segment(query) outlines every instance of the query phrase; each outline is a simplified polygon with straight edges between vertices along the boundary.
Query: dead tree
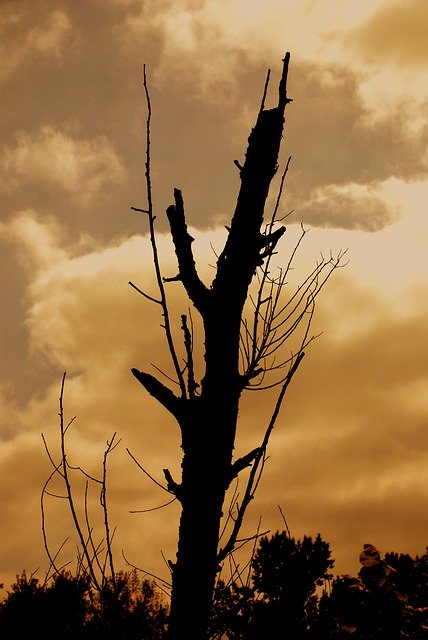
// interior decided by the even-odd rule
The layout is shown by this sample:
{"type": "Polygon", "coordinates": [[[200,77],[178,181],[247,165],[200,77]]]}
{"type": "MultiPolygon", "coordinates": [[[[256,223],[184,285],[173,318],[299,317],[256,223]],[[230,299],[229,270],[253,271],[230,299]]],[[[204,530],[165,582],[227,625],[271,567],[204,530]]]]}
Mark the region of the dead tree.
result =
{"type": "Polygon", "coordinates": [[[148,372],[132,369],[132,373],[145,389],[175,418],[181,432],[182,476],[180,481],[174,480],[168,470],[164,470],[169,490],[182,503],[176,562],[172,564],[172,586],[171,611],[168,634],[169,640],[201,640],[206,638],[216,576],[223,560],[236,546],[245,511],[256,489],[264,463],[267,444],[288,385],[304,355],[303,350],[310,340],[309,330],[316,296],[331,273],[339,265],[342,255],[321,260],[293,293],[284,300],[285,287],[295,253],[306,231],[302,228],[302,235],[283,269],[274,278],[270,271],[272,258],[280,239],[287,230],[275,220],[278,205],[269,223],[264,221],[266,203],[271,182],[277,171],[286,107],[291,100],[287,97],[287,79],[290,56],[288,52],[284,59],[277,106],[265,110],[269,73],[256,123],[250,134],[244,164],[234,161],[239,170],[241,183],[236,205],[224,247],[217,260],[215,276],[210,286],[203,283],[198,274],[192,250],[193,239],[187,229],[183,198],[180,190],[174,189],[174,203],[166,211],[178,264],[178,274],[173,279],[181,283],[203,323],[204,371],[200,381],[196,379],[193,363],[193,344],[187,316],[182,316],[184,355],[182,363],[174,344],[164,280],[161,273],[156,243],[150,172],[150,98],[144,72],[144,84],[148,106],[146,163],[147,209],[133,209],[147,214],[159,292],[159,298],[149,296],[135,286],[144,296],[159,305],[163,316],[163,324],[179,391],[175,393],[157,377],[148,372]],[[279,389],[271,420],[261,437],[260,446],[239,459],[233,460],[239,403],[245,389],[275,386],[279,389]],[[243,498],[224,516],[223,512],[226,493],[232,481],[247,467],[251,467],[243,498]],[[282,360],[277,358],[279,351],[302,324],[304,328],[296,351],[282,360]],[[229,519],[231,523],[229,538],[221,547],[219,542],[222,519],[229,519]],[[249,293],[252,281],[258,282],[258,293],[254,296],[249,293]],[[279,373],[274,382],[266,382],[266,373],[279,373]],[[244,310],[248,303],[253,307],[251,321],[244,310]]]}

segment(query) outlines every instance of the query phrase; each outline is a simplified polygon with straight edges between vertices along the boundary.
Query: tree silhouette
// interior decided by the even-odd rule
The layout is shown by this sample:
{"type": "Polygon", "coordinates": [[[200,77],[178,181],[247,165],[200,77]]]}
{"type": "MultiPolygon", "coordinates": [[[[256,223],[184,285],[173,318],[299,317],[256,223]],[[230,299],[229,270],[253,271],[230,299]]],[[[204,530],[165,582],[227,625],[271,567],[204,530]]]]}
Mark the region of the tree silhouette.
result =
{"type": "Polygon", "coordinates": [[[280,239],[287,229],[276,221],[278,207],[288,163],[283,174],[276,207],[269,221],[265,221],[265,207],[272,179],[277,172],[286,107],[290,100],[287,95],[287,80],[290,56],[289,52],[284,57],[276,107],[265,109],[269,78],[269,72],[256,123],[249,137],[244,164],[234,161],[240,173],[240,189],[224,247],[217,259],[214,279],[208,287],[199,277],[192,250],[193,239],[187,229],[183,196],[179,189],[174,189],[174,203],[166,211],[178,265],[177,276],[167,279],[162,278],[156,242],[150,168],[150,131],[151,107],[145,72],[144,79],[148,108],[146,164],[147,208],[134,210],[147,214],[159,295],[156,299],[133,285],[144,296],[160,306],[166,338],[173,366],[177,393],[151,373],[133,368],[132,373],[145,389],[175,418],[181,432],[182,476],[179,482],[173,479],[169,470],[164,470],[168,491],[181,502],[181,511],[176,562],[171,562],[172,580],[171,610],[168,634],[169,640],[201,640],[206,637],[216,577],[222,562],[235,549],[246,509],[254,495],[263,467],[268,441],[288,386],[304,355],[304,349],[312,338],[309,334],[315,298],[334,269],[340,264],[343,253],[320,260],[294,291],[288,291],[286,285],[297,249],[306,232],[302,226],[302,234],[283,267],[274,276],[272,259],[280,239]],[[244,390],[277,386],[279,390],[270,421],[261,437],[260,446],[238,459],[233,459],[240,398],[244,390]],[[204,372],[198,380],[195,371],[193,353],[193,336],[188,316],[181,315],[184,350],[181,358],[174,342],[165,286],[167,281],[180,281],[202,322],[203,334],[204,372]],[[242,500],[234,502],[226,517],[229,526],[229,537],[221,547],[219,543],[225,496],[233,480],[247,467],[251,467],[242,500]],[[250,287],[256,275],[257,291],[252,296],[250,287]],[[297,347],[288,343],[294,335],[299,335],[297,347]],[[252,306],[252,319],[247,316],[247,305],[252,306]],[[288,349],[286,357],[280,353],[285,344],[288,349]]]}
{"type": "Polygon", "coordinates": [[[41,637],[47,640],[142,640],[159,640],[164,637],[164,627],[167,619],[161,594],[148,579],[139,580],[136,572],[120,572],[115,575],[114,584],[111,579],[104,584],[100,592],[94,587],[89,574],[75,576],[63,570],[53,575],[48,582],[41,583],[35,576],[28,577],[25,572],[18,576],[0,607],[0,637],[4,640],[26,640],[32,637],[41,637]]]}
{"type": "Polygon", "coordinates": [[[313,541],[311,537],[304,536],[302,540],[295,540],[284,531],[269,538],[265,537],[260,540],[260,546],[253,561],[253,582],[255,589],[264,596],[256,604],[252,631],[249,637],[256,639],[265,634],[269,637],[290,637],[296,640],[303,640],[309,637],[310,624],[317,601],[315,594],[317,585],[321,586],[325,580],[329,580],[332,576],[329,572],[333,566],[329,544],[323,541],[319,533],[313,541]]]}
{"type": "Polygon", "coordinates": [[[428,554],[413,558],[407,554],[387,553],[383,559],[377,549],[373,545],[365,544],[360,556],[361,568],[357,577],[339,576],[333,581],[330,597],[325,596],[321,599],[317,639],[322,640],[338,639],[371,640],[397,640],[408,638],[414,640],[425,640],[428,636],[428,554]]]}
{"type": "Polygon", "coordinates": [[[283,531],[269,537],[265,536],[260,539],[252,559],[250,573],[246,580],[235,581],[229,584],[219,581],[216,588],[216,597],[214,611],[211,622],[211,637],[216,639],[225,638],[229,640],[257,640],[263,637],[270,638],[291,638],[295,640],[311,640],[319,637],[313,634],[318,625],[318,607],[319,599],[315,590],[333,577],[330,573],[334,563],[328,544],[318,534],[315,540],[306,536],[300,541],[290,537],[289,532],[283,531]]]}

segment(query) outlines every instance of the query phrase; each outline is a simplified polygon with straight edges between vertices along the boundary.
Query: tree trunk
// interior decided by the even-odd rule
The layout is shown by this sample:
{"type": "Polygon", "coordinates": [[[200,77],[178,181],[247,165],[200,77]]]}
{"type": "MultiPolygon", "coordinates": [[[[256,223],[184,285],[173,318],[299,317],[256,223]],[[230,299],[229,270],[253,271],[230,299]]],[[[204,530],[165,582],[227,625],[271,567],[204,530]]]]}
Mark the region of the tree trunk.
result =
{"type": "Polygon", "coordinates": [[[199,395],[193,394],[179,398],[151,375],[132,370],[139,380],[176,418],[181,428],[183,456],[181,485],[175,485],[177,496],[182,503],[177,556],[172,572],[172,595],[168,640],[206,640],[216,575],[218,571],[218,544],[224,498],[232,477],[232,461],[240,396],[247,383],[239,373],[240,328],[244,304],[252,278],[265,257],[271,253],[285,229],[281,228],[272,233],[261,233],[265,205],[271,181],[276,172],[283,129],[285,108],[289,100],[286,95],[289,54],[286,54],[279,89],[278,107],[264,111],[264,97],[255,127],[250,134],[244,165],[240,167],[241,185],[227,240],[217,263],[216,276],[210,289],[205,288],[198,278],[191,250],[192,239],[187,232],[181,193],[175,190],[175,203],[167,211],[179,266],[179,276],[192,302],[202,317],[205,336],[205,372],[199,395]]]}
{"type": "Polygon", "coordinates": [[[189,427],[198,431],[192,439],[192,444],[185,449],[182,467],[182,513],[180,523],[177,561],[173,571],[173,592],[169,631],[169,638],[176,640],[183,637],[195,640],[205,638],[211,609],[215,578],[218,570],[217,550],[223,501],[228,482],[228,474],[231,464],[231,448],[228,443],[229,435],[225,428],[234,426],[230,416],[235,410],[230,401],[226,400],[219,411],[212,407],[212,411],[203,411],[199,420],[189,427]],[[219,430],[223,419],[227,420],[219,430]]]}

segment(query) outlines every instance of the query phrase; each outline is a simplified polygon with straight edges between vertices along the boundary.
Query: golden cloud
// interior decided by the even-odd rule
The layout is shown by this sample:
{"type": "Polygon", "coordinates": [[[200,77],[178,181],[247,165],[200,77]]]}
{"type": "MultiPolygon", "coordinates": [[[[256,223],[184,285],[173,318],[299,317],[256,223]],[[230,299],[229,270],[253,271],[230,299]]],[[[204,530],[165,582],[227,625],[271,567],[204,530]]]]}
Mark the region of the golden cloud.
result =
{"type": "Polygon", "coordinates": [[[187,98],[207,101],[212,105],[219,107],[230,101],[231,94],[237,97],[236,77],[242,69],[244,58],[247,64],[256,60],[256,53],[252,56],[227,37],[223,24],[224,8],[223,3],[216,3],[216,10],[207,2],[191,2],[178,5],[175,1],[161,4],[143,4],[139,15],[129,15],[122,28],[125,32],[132,35],[131,42],[156,35],[160,45],[160,54],[155,68],[151,73],[151,80],[155,86],[177,90],[185,84],[187,98]]]}
{"type": "Polygon", "coordinates": [[[76,138],[60,128],[46,125],[33,134],[23,131],[16,134],[16,146],[4,148],[2,159],[4,186],[15,189],[22,184],[47,184],[61,189],[83,203],[87,203],[110,185],[124,180],[126,172],[120,160],[106,136],[102,135],[89,140],[76,138]]]}
{"type": "MultiPolygon", "coordinates": [[[[281,528],[281,519],[276,505],[281,504],[294,535],[320,533],[332,543],[339,570],[348,569],[364,538],[372,538],[380,547],[406,549],[409,528],[413,531],[412,552],[417,552],[426,532],[419,531],[417,503],[426,496],[417,481],[424,465],[423,436],[428,406],[418,398],[425,383],[426,366],[420,345],[427,342],[425,295],[407,296],[407,314],[400,313],[401,292],[391,299],[380,284],[359,284],[353,275],[341,272],[330,282],[320,303],[317,324],[325,332],[310,348],[294,381],[272,440],[266,472],[246,526],[250,536],[261,513],[264,528],[281,528]],[[395,527],[394,534],[376,524],[380,516],[395,527]]],[[[16,429],[10,434],[4,469],[20,468],[23,458],[32,457],[35,463],[15,479],[17,492],[32,523],[32,535],[37,536],[39,491],[48,468],[39,434],[43,430],[54,453],[57,436],[57,405],[61,373],[67,369],[65,404],[67,418],[78,414],[67,438],[71,461],[97,476],[105,442],[115,431],[124,440],[111,459],[109,476],[111,520],[118,524],[117,551],[123,548],[133,562],[163,574],[160,548],[173,558],[178,505],[156,512],[132,516],[128,510],[150,508],[168,500],[138,469],[124,451],[126,446],[162,484],[162,469],[168,467],[178,478],[180,461],[179,434],[173,420],[142,390],[130,374],[130,367],[150,368],[152,362],[168,374],[170,369],[157,307],[126,286],[129,278],[150,294],[156,296],[148,240],[137,236],[103,247],[68,246],[52,221],[27,214],[25,225],[20,218],[14,228],[16,242],[21,234],[31,265],[26,301],[28,330],[34,364],[47,357],[55,378],[14,415],[16,429]],[[48,260],[30,258],[42,251],[45,245],[48,260]]],[[[257,445],[275,399],[272,392],[249,394],[242,403],[236,456],[257,445]]],[[[63,504],[47,503],[51,544],[60,544],[72,527],[63,504]]],[[[200,274],[209,282],[210,242],[219,247],[225,232],[196,233],[196,261],[204,264],[200,274]]],[[[175,325],[179,327],[179,314],[188,310],[179,282],[167,285],[175,325]]],[[[165,274],[175,275],[175,258],[169,236],[158,237],[165,274]]],[[[8,541],[9,568],[22,561],[22,539],[16,536],[8,541]]],[[[21,521],[23,510],[14,510],[7,496],[9,522],[21,521]]],[[[298,270],[311,261],[317,241],[311,241],[298,270]]],[[[95,493],[89,501],[94,524],[98,526],[95,493]]],[[[72,543],[63,550],[64,561],[73,557],[72,543]]],[[[23,558],[34,563],[34,554],[23,558]]]]}
{"type": "Polygon", "coordinates": [[[390,3],[385,7],[382,3],[376,12],[343,38],[345,43],[359,50],[367,61],[373,63],[390,61],[398,67],[415,66],[426,66],[428,59],[428,44],[426,34],[426,26],[428,22],[428,6],[425,0],[403,0],[390,3]]]}

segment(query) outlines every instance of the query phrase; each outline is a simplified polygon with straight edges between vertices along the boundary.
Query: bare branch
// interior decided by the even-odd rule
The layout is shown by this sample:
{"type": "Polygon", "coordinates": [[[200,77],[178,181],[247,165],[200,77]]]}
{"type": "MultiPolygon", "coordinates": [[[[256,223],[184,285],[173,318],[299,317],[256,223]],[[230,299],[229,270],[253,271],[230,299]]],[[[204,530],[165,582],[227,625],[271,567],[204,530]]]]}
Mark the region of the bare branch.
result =
{"type": "Polygon", "coordinates": [[[116,587],[116,583],[112,549],[112,537],[110,533],[110,529],[108,516],[107,499],[107,460],[110,453],[117,447],[120,442],[120,439],[114,443],[116,437],[116,433],[114,433],[110,441],[107,442],[107,447],[104,453],[103,460],[103,466],[102,487],[100,497],[100,501],[103,509],[104,519],[104,526],[106,538],[107,554],[109,562],[112,583],[114,590],[116,587]]]}
{"type": "Polygon", "coordinates": [[[283,69],[281,79],[279,85],[278,91],[279,95],[278,106],[280,109],[284,110],[286,105],[293,100],[287,97],[287,84],[289,65],[290,58],[290,54],[291,53],[287,52],[283,60],[283,69]]]}
{"type": "Polygon", "coordinates": [[[50,567],[52,567],[56,573],[59,573],[59,569],[56,567],[55,562],[57,556],[59,552],[57,552],[54,556],[51,554],[48,542],[46,528],[46,519],[44,505],[44,497],[47,493],[47,488],[51,480],[55,474],[59,472],[62,462],[60,462],[53,470],[46,481],[42,489],[40,498],[41,514],[41,527],[45,551],[46,551],[50,563],[50,567]]]}
{"type": "Polygon", "coordinates": [[[230,482],[245,468],[249,467],[259,453],[259,448],[255,448],[250,452],[237,460],[232,464],[230,482]]]}
{"type": "Polygon", "coordinates": [[[163,471],[165,478],[167,481],[167,487],[168,491],[174,495],[175,495],[178,500],[181,500],[182,490],[182,488],[180,484],[176,483],[173,479],[169,469],[165,468],[164,467],[163,471]]]}
{"type": "MultiPolygon", "coordinates": [[[[148,571],[139,567],[136,565],[130,562],[125,555],[124,551],[122,549],[122,555],[125,561],[128,565],[141,572],[145,575],[143,576],[149,576],[153,578],[157,581],[162,582],[166,587],[170,588],[171,584],[168,582],[164,580],[155,574],[151,573],[148,571]]],[[[168,595],[170,594],[169,593],[165,591],[164,592],[168,595]]]]}
{"type": "Polygon", "coordinates": [[[161,509],[167,506],[168,506],[177,500],[176,496],[173,497],[173,498],[165,503],[162,504],[155,507],[145,509],[137,510],[129,510],[129,513],[133,514],[140,513],[146,513],[161,509]]]}
{"type": "Polygon", "coordinates": [[[129,280],[128,284],[144,297],[149,300],[157,304],[162,305],[162,301],[155,298],[149,295],[144,292],[133,283],[129,280]]]}
{"type": "Polygon", "coordinates": [[[245,513],[248,506],[252,500],[260,478],[258,475],[260,465],[264,466],[264,461],[267,447],[272,431],[276,423],[283,400],[287,389],[300,363],[304,356],[303,350],[297,356],[291,368],[278,396],[273,412],[262,442],[255,455],[253,464],[251,468],[245,492],[242,503],[239,508],[235,523],[227,543],[218,553],[218,563],[222,562],[227,555],[236,548],[238,541],[238,535],[241,528],[245,513]]]}
{"type": "Polygon", "coordinates": [[[291,533],[286,519],[280,505],[278,505],[278,508],[282,517],[287,534],[290,539],[291,537],[291,533]]]}
{"type": "Polygon", "coordinates": [[[174,195],[175,205],[170,205],[166,211],[179,267],[179,276],[175,279],[180,279],[183,284],[190,299],[193,303],[196,309],[203,315],[206,309],[209,292],[198,276],[191,246],[194,239],[188,232],[185,218],[183,197],[180,189],[174,189],[174,195]]]}
{"type": "Polygon", "coordinates": [[[165,491],[169,493],[172,493],[168,490],[169,489],[158,482],[158,481],[146,471],[133,455],[128,448],[126,450],[129,455],[144,474],[148,477],[158,486],[165,491]]]}
{"type": "Polygon", "coordinates": [[[271,71],[271,69],[268,69],[267,72],[262,98],[260,107],[259,114],[263,111],[265,106],[265,102],[267,95],[271,71]]]}
{"type": "Polygon", "coordinates": [[[145,92],[148,113],[146,123],[146,154],[145,171],[148,205],[146,212],[148,216],[149,226],[149,234],[152,250],[153,261],[158,289],[160,294],[160,302],[163,312],[165,333],[168,346],[181,391],[182,397],[186,397],[185,383],[181,372],[172,334],[167,300],[159,260],[154,224],[155,218],[153,207],[151,176],[151,104],[147,81],[145,64],[143,70],[143,84],[145,92]]]}
{"type": "Polygon", "coordinates": [[[182,400],[176,396],[169,388],[164,385],[155,377],[148,373],[132,368],[131,371],[136,378],[154,398],[164,406],[176,419],[180,424],[183,414],[183,407],[182,400]]]}
{"type": "Polygon", "coordinates": [[[89,484],[87,481],[85,485],[84,504],[84,510],[87,535],[85,542],[85,546],[91,549],[92,558],[92,562],[95,562],[101,575],[102,582],[104,582],[104,578],[103,571],[99,558],[99,552],[102,541],[96,545],[93,538],[93,528],[90,523],[88,504],[88,494],[89,484]]]}

